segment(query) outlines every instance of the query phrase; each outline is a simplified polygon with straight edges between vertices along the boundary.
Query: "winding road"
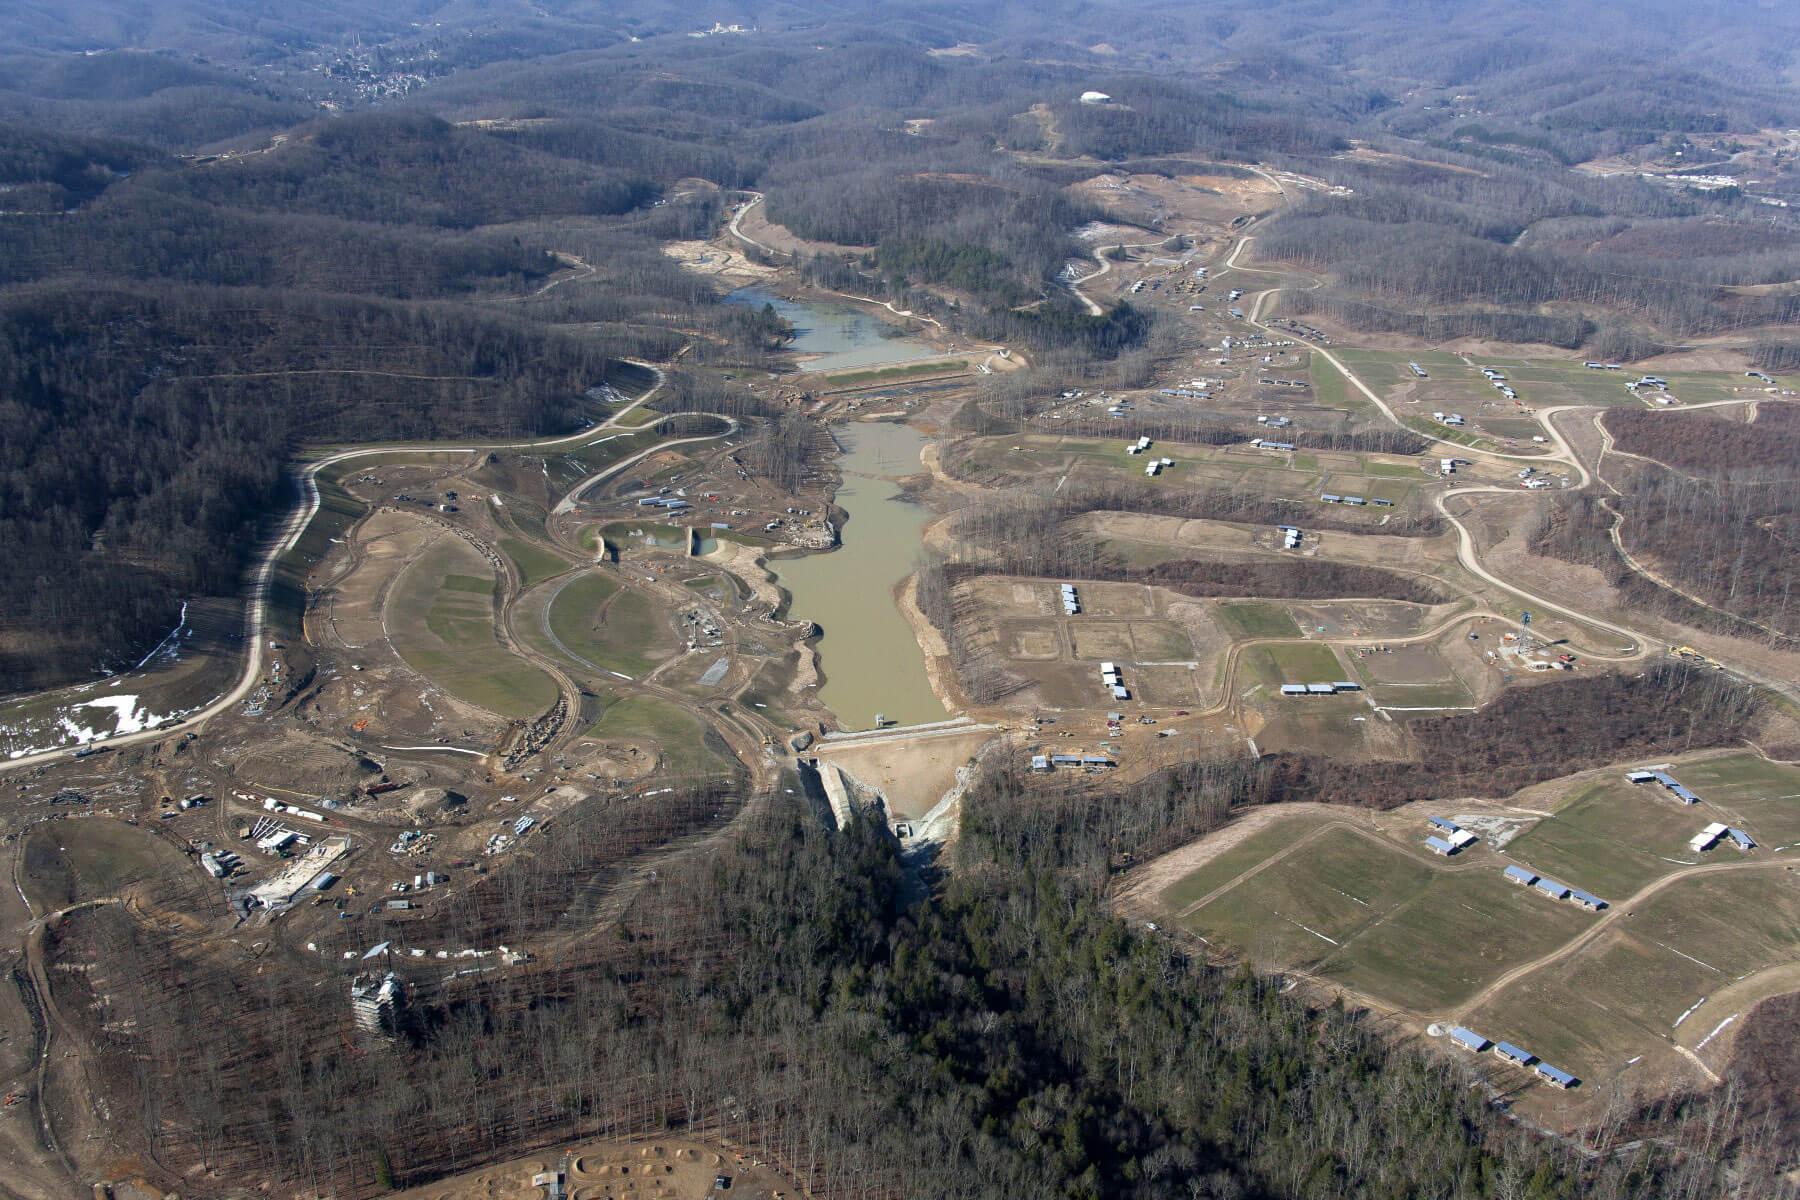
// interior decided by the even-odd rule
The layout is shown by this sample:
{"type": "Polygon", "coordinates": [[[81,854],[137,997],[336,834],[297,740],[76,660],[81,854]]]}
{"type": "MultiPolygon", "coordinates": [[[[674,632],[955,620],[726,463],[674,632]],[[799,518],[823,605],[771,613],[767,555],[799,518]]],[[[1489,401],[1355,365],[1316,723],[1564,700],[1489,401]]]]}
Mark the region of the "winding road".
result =
{"type": "MultiPolygon", "coordinates": [[[[186,717],[181,728],[191,729],[234,708],[254,692],[261,678],[266,650],[264,634],[269,590],[281,560],[297,546],[321,507],[318,474],[327,468],[358,459],[404,454],[433,453],[474,453],[496,450],[544,450],[573,446],[619,423],[625,416],[648,402],[666,385],[666,375],[659,365],[633,360],[623,360],[653,373],[655,381],[644,393],[594,425],[572,434],[517,442],[469,443],[458,445],[427,443],[369,447],[340,451],[308,462],[297,470],[303,499],[284,523],[280,535],[254,566],[246,598],[244,663],[235,684],[216,699],[186,717]]],[[[94,744],[112,750],[169,738],[173,728],[164,726],[98,740],[94,744]]],[[[68,746],[0,762],[0,774],[46,763],[68,755],[68,746]]]]}
{"type": "MultiPolygon", "coordinates": [[[[1472,575],[1542,611],[1551,612],[1595,630],[1609,632],[1632,643],[1620,650],[1628,657],[1646,657],[1669,649],[1674,643],[1547,598],[1504,579],[1482,565],[1475,539],[1465,522],[1449,510],[1448,501],[1457,496],[1486,494],[1514,496],[1514,490],[1491,485],[1451,488],[1432,497],[1436,510],[1458,532],[1458,563],[1472,575]]],[[[1435,444],[1451,447],[1457,455],[1513,462],[1542,463],[1548,460],[1564,463],[1577,474],[1576,490],[1587,487],[1597,479],[1557,426],[1554,418],[1564,412],[1589,410],[1592,406],[1566,405],[1543,409],[1538,416],[1555,449],[1547,455],[1517,455],[1431,438],[1435,444]]],[[[1309,344],[1308,349],[1326,360],[1391,423],[1407,432],[1419,433],[1403,423],[1389,404],[1328,348],[1309,344]]],[[[1728,668],[1734,674],[1800,705],[1800,684],[1768,674],[1735,661],[1728,668]]],[[[1238,265],[1239,255],[1255,238],[1246,236],[1234,246],[1224,265],[1233,270],[1279,276],[1291,273],[1238,265]]],[[[1265,300],[1282,288],[1272,287],[1256,293],[1246,323],[1270,333],[1279,333],[1260,320],[1265,300]]],[[[1611,534],[1627,565],[1660,586],[1669,586],[1659,575],[1645,568],[1624,550],[1616,522],[1611,534]]],[[[1742,404],[1751,401],[1733,399],[1682,406],[1678,411],[1742,404]]],[[[1684,590],[1670,587],[1675,594],[1694,600],[1684,590]]]]}

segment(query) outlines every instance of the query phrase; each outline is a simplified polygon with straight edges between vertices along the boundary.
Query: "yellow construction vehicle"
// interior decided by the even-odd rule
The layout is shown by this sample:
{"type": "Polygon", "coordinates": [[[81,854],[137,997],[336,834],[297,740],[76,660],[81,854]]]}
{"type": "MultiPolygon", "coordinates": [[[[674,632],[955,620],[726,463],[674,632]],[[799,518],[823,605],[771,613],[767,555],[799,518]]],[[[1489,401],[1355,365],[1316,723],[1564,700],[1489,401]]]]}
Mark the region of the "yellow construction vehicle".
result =
{"type": "Polygon", "coordinates": [[[1712,659],[1690,646],[1683,646],[1671,647],[1670,653],[1686,661],[1714,669],[1723,669],[1722,664],[1712,659]]]}

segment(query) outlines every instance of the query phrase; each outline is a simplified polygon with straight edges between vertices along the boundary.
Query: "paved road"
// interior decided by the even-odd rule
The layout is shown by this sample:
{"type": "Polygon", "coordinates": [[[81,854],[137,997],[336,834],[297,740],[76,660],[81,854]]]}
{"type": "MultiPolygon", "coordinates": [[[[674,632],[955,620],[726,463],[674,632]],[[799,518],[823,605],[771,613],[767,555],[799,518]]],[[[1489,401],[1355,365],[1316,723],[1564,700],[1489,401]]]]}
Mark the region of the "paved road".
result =
{"type": "Polygon", "coordinates": [[[739,240],[768,254],[776,253],[773,249],[743,233],[740,227],[740,221],[752,209],[763,202],[764,196],[760,193],[752,193],[751,199],[735,212],[728,226],[730,234],[739,240]]]}
{"type": "MultiPolygon", "coordinates": [[[[1473,536],[1465,524],[1447,509],[1446,502],[1453,496],[1483,493],[1514,496],[1512,489],[1487,485],[1451,489],[1433,496],[1436,509],[1457,530],[1459,563],[1474,576],[1528,602],[1533,607],[1627,639],[1633,644],[1620,651],[1628,657],[1644,657],[1670,646],[1670,642],[1556,602],[1500,578],[1481,564],[1473,536]]],[[[1540,463],[1550,459],[1568,464],[1578,475],[1578,487],[1586,487],[1596,479],[1556,425],[1553,417],[1561,413],[1593,406],[1565,405],[1541,410],[1542,423],[1557,449],[1550,455],[1520,456],[1444,442],[1459,455],[1473,455],[1492,459],[1540,463]]],[[[1326,359],[1388,419],[1401,428],[1406,428],[1386,401],[1325,347],[1309,346],[1310,350],[1326,359]]],[[[1734,662],[1730,672],[1800,704],[1800,685],[1734,662]]],[[[1673,412],[1768,400],[1761,397],[1707,402],[1666,410],[1673,412]]],[[[1226,262],[1234,270],[1281,274],[1267,269],[1236,266],[1238,255],[1253,238],[1241,238],[1226,262]]],[[[1279,288],[1258,293],[1248,323],[1275,333],[1259,320],[1263,300],[1279,288]]],[[[1662,582],[1654,573],[1642,572],[1654,582],[1662,582]]],[[[1627,556],[1626,561],[1636,569],[1643,569],[1627,556]]]]}
{"type": "MultiPolygon", "coordinates": [[[[264,634],[268,592],[281,559],[295,548],[321,507],[317,479],[320,470],[352,460],[398,454],[435,453],[474,453],[499,449],[540,450],[574,446],[616,424],[629,413],[651,400],[667,382],[663,370],[655,364],[625,360],[653,372],[657,380],[645,393],[595,425],[574,434],[516,442],[451,445],[428,443],[351,449],[331,454],[301,466],[298,475],[304,498],[284,523],[280,537],[255,566],[246,598],[245,660],[237,681],[224,694],[186,718],[181,728],[190,730],[234,708],[253,693],[260,682],[266,650],[264,634]]],[[[93,744],[115,749],[165,739],[175,731],[169,726],[100,740],[93,744]]],[[[0,762],[0,774],[45,763],[68,755],[69,749],[65,747],[0,762]]]]}
{"type": "Polygon", "coordinates": [[[597,484],[619,473],[650,455],[679,446],[716,440],[734,435],[739,429],[739,422],[733,417],[722,417],[727,424],[727,429],[717,434],[703,435],[657,443],[580,481],[558,503],[552,512],[556,515],[563,515],[573,510],[582,495],[597,484]]]}
{"type": "MultiPolygon", "coordinates": [[[[1539,464],[1551,459],[1564,462],[1580,474],[1581,482],[1576,486],[1585,486],[1588,481],[1587,471],[1563,436],[1546,422],[1546,429],[1557,450],[1551,454],[1509,454],[1435,437],[1407,426],[1385,400],[1358,376],[1328,348],[1308,343],[1308,350],[1329,362],[1396,427],[1425,438],[1437,445],[1449,448],[1457,456],[1472,456],[1495,460],[1539,464]]],[[[1282,275],[1289,272],[1242,266],[1236,261],[1244,248],[1256,239],[1248,236],[1239,240],[1226,260],[1226,268],[1242,272],[1282,275]]],[[[1278,337],[1286,335],[1262,322],[1260,315],[1264,300],[1280,288],[1271,288],[1257,294],[1246,319],[1247,323],[1278,337]]]]}

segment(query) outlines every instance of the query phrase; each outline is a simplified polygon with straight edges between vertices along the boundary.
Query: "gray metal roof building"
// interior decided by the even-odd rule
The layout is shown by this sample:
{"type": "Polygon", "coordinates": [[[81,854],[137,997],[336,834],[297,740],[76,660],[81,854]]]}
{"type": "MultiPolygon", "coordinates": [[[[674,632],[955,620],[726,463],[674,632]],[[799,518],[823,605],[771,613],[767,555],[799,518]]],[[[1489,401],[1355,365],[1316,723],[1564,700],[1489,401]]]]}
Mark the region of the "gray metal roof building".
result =
{"type": "Polygon", "coordinates": [[[1568,1073],[1543,1062],[1538,1062],[1534,1069],[1539,1076],[1554,1086],[1565,1090],[1578,1086],[1580,1080],[1568,1073]]]}
{"type": "Polygon", "coordinates": [[[1463,1048],[1475,1052],[1483,1051],[1491,1044],[1488,1039],[1473,1031],[1461,1026],[1454,1026],[1449,1031],[1449,1036],[1454,1043],[1463,1048]]]}
{"type": "Polygon", "coordinates": [[[1426,846],[1436,853],[1443,856],[1448,857],[1456,853],[1456,848],[1443,839],[1433,836],[1426,836],[1425,841],[1426,846]]]}
{"type": "Polygon", "coordinates": [[[1607,902],[1595,896],[1580,889],[1570,889],[1569,898],[1583,907],[1593,912],[1607,907],[1607,902]]]}
{"type": "Polygon", "coordinates": [[[1508,1042],[1502,1041],[1493,1046],[1493,1051],[1496,1056],[1522,1066],[1529,1065],[1536,1056],[1530,1052],[1508,1042]]]}
{"type": "Polygon", "coordinates": [[[1533,873],[1521,867],[1514,865],[1506,867],[1503,873],[1508,880],[1523,886],[1528,886],[1535,883],[1538,877],[1533,873]]]}
{"type": "Polygon", "coordinates": [[[1570,895],[1570,888],[1553,880],[1540,878],[1532,884],[1534,888],[1556,899],[1565,899],[1570,895]]]}
{"type": "Polygon", "coordinates": [[[1447,818],[1433,816],[1428,818],[1428,823],[1447,832],[1455,832],[1461,827],[1447,818]]]}

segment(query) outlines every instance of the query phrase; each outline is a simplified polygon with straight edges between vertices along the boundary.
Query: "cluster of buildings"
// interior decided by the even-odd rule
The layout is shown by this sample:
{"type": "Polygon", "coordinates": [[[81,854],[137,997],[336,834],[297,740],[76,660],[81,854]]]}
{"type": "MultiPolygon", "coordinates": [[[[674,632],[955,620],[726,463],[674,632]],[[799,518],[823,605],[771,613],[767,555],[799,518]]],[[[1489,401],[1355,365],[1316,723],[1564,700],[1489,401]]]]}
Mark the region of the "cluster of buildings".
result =
{"type": "Polygon", "coordinates": [[[1441,411],[1433,411],[1433,418],[1440,423],[1448,427],[1462,427],[1466,425],[1466,420],[1461,414],[1441,411]]]}
{"type": "Polygon", "coordinates": [[[241,859],[232,851],[219,849],[205,852],[200,855],[200,863],[210,876],[216,879],[225,879],[234,873],[241,865],[241,859]]]}
{"type": "Polygon", "coordinates": [[[1352,506],[1363,506],[1392,507],[1393,501],[1379,498],[1369,499],[1360,496],[1344,495],[1329,493],[1320,493],[1321,502],[1333,504],[1342,504],[1352,506]]]}
{"type": "MultiPolygon", "coordinates": [[[[1483,368],[1482,373],[1495,388],[1506,398],[1510,400],[1517,400],[1517,393],[1508,383],[1504,374],[1497,370],[1489,368],[1483,368]]],[[[1456,423],[1461,424],[1460,420],[1456,423]]]]}
{"type": "MultiPolygon", "coordinates": [[[[1756,847],[1754,839],[1745,831],[1716,821],[1709,824],[1689,840],[1689,847],[1695,853],[1704,853],[1723,839],[1728,839],[1739,852],[1746,852],[1756,847]]],[[[1698,805],[1702,800],[1695,792],[1680,783],[1666,771],[1658,769],[1639,769],[1626,772],[1627,780],[1635,784],[1658,783],[1685,806],[1698,805]]]]}
{"type": "Polygon", "coordinates": [[[1677,782],[1672,776],[1661,770],[1634,770],[1627,773],[1626,778],[1635,785],[1653,782],[1660,784],[1668,790],[1685,805],[1693,805],[1700,802],[1700,797],[1689,789],[1677,782]]]}
{"type": "Polygon", "coordinates": [[[1567,900],[1589,911],[1599,911],[1607,906],[1607,902],[1589,893],[1536,874],[1525,868],[1515,865],[1506,867],[1503,873],[1507,880],[1519,886],[1529,888],[1557,900],[1567,900]]]}
{"type": "MultiPolygon", "coordinates": [[[[1274,428],[1286,428],[1293,424],[1292,418],[1285,416],[1271,416],[1263,415],[1256,418],[1257,423],[1274,428]]],[[[1263,382],[1285,384],[1290,381],[1267,380],[1263,382]]]]}
{"type": "Polygon", "coordinates": [[[653,496],[639,499],[636,504],[641,507],[654,507],[663,509],[670,512],[677,512],[691,507],[690,501],[676,496],[653,496]]]}
{"type": "Polygon", "coordinates": [[[1326,696],[1341,693],[1362,691],[1361,685],[1351,681],[1339,681],[1328,683],[1296,684],[1282,684],[1281,691],[1282,696],[1326,696]]]}
{"type": "Polygon", "coordinates": [[[1074,585],[1069,583],[1062,583],[1060,587],[1060,599],[1066,616],[1078,615],[1081,611],[1078,593],[1074,585]]]}
{"type": "Polygon", "coordinates": [[[1667,381],[1659,376],[1646,375],[1635,381],[1628,381],[1625,385],[1627,392],[1634,397],[1639,397],[1641,392],[1647,390],[1659,393],[1655,398],[1659,404],[1668,405],[1674,403],[1675,398],[1669,394],[1667,381]]]}
{"type": "Polygon", "coordinates": [[[1126,451],[1128,455],[1139,455],[1148,450],[1153,445],[1152,440],[1147,436],[1140,436],[1137,441],[1127,446],[1126,451]]]}
{"type": "Polygon", "coordinates": [[[1299,549],[1302,539],[1302,531],[1297,527],[1289,525],[1277,525],[1277,530],[1283,534],[1283,549],[1299,549]]]}
{"type": "Polygon", "coordinates": [[[1475,835],[1447,818],[1437,817],[1428,817],[1428,823],[1439,831],[1441,835],[1428,835],[1424,843],[1435,853],[1445,857],[1450,857],[1475,844],[1478,840],[1475,835]]]}
{"type": "Polygon", "coordinates": [[[1490,1051],[1503,1061],[1515,1066],[1530,1069],[1543,1080],[1560,1089],[1567,1090],[1578,1086],[1580,1081],[1572,1075],[1542,1061],[1529,1051],[1507,1042],[1494,1042],[1466,1027],[1456,1026],[1448,1031],[1452,1043],[1471,1053],[1490,1051]]]}
{"type": "Polygon", "coordinates": [[[1145,469],[1146,476],[1155,477],[1159,475],[1162,469],[1174,466],[1174,460],[1167,457],[1161,457],[1148,462],[1145,469]]]}
{"type": "Polygon", "coordinates": [[[1282,451],[1292,451],[1296,449],[1295,443],[1277,441],[1260,438],[1251,439],[1250,445],[1259,449],[1282,451]]]}
{"type": "Polygon", "coordinates": [[[1130,691],[1122,684],[1122,676],[1116,664],[1108,661],[1101,663],[1100,672],[1103,685],[1108,688],[1113,699],[1122,701],[1130,699],[1130,691]]]}

